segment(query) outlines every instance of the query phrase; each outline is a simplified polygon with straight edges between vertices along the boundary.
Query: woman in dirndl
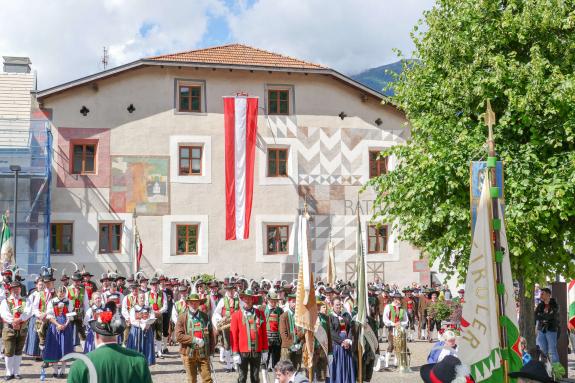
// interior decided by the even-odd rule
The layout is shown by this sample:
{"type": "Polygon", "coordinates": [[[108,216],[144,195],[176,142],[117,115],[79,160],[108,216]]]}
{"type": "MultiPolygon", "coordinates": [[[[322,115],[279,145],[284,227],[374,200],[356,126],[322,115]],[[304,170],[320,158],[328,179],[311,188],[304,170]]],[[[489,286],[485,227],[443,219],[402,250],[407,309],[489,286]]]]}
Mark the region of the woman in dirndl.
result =
{"type": "Polygon", "coordinates": [[[145,305],[145,292],[140,291],[137,298],[137,303],[130,311],[130,320],[131,326],[126,347],[139,352],[143,354],[150,366],[155,364],[155,333],[153,327],[151,326],[155,320],[154,312],[150,307],[145,305]]]}
{"type": "Polygon", "coordinates": [[[333,361],[330,370],[330,383],[347,383],[356,381],[356,365],[353,356],[353,346],[351,328],[351,317],[349,313],[343,311],[343,306],[340,298],[336,298],[332,301],[333,305],[333,311],[330,318],[330,327],[332,339],[333,353],[333,361]]]}
{"type": "Polygon", "coordinates": [[[35,281],[36,285],[35,289],[29,294],[27,304],[26,302],[27,307],[32,307],[33,314],[28,323],[28,330],[23,352],[26,355],[35,357],[41,360],[41,351],[39,345],[39,338],[36,327],[36,315],[38,308],[40,305],[41,294],[44,290],[44,281],[39,277],[35,281]]]}
{"type": "Polygon", "coordinates": [[[74,343],[75,339],[74,328],[70,320],[74,312],[74,309],[71,301],[67,299],[67,288],[61,285],[57,290],[57,297],[50,300],[47,309],[47,318],[50,323],[46,337],[46,341],[42,356],[45,363],[53,363],[54,371],[53,378],[61,378],[65,377],[66,362],[59,362],[63,356],[74,351],[74,343]]]}
{"type": "Polygon", "coordinates": [[[95,338],[94,333],[88,323],[92,320],[97,320],[100,313],[104,310],[104,306],[102,300],[102,294],[99,292],[94,292],[92,295],[92,299],[91,304],[86,313],[84,319],[84,325],[87,330],[86,335],[86,340],[84,346],[84,353],[87,353],[95,349],[95,338]]]}

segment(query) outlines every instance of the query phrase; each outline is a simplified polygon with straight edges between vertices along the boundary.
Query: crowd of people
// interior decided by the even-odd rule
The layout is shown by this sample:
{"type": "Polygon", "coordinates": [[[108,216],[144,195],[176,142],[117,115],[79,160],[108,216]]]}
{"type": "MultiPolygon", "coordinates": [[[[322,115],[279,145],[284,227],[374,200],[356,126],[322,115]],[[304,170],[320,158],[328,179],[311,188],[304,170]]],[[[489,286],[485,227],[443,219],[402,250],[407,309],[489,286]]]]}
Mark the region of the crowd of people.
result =
{"type": "MultiPolygon", "coordinates": [[[[239,374],[238,382],[260,382],[260,375],[276,370],[276,379],[284,373],[303,370],[302,361],[305,338],[303,330],[295,324],[296,286],[285,281],[249,280],[233,276],[220,281],[199,279],[192,281],[158,275],[148,278],[142,273],[127,277],[114,273],[103,273],[97,282],[88,270],[76,271],[70,276],[62,275],[57,287],[54,269],[45,268],[35,279],[35,286],[27,293],[20,276],[9,269],[2,271],[3,283],[0,289],[0,315],[3,327],[2,336],[6,380],[21,379],[20,366],[23,354],[31,356],[41,363],[42,375],[51,369],[54,378],[66,378],[67,367],[64,356],[76,351],[95,354],[100,343],[113,344],[115,348],[107,347],[108,357],[129,358],[140,355],[147,367],[134,369],[143,374],[168,352],[168,346],[179,346],[179,353],[189,382],[196,382],[198,373],[203,382],[212,382],[214,370],[210,358],[215,352],[226,372],[239,374]]],[[[437,301],[457,306],[464,302],[464,289],[459,290],[457,297],[444,287],[427,288],[414,285],[400,289],[396,286],[382,285],[377,280],[368,287],[369,314],[367,322],[379,341],[372,343],[366,342],[361,359],[363,380],[369,382],[376,372],[398,367],[400,353],[409,353],[408,347],[399,350],[394,337],[403,337],[404,344],[418,340],[440,340],[432,349],[428,362],[435,364],[449,357],[456,357],[455,333],[459,323],[438,319],[431,308],[437,301]],[[380,349],[380,342],[387,342],[386,350],[380,349]]],[[[354,382],[358,374],[358,357],[359,326],[355,320],[357,309],[354,284],[340,281],[332,287],[320,281],[315,285],[319,327],[323,336],[316,336],[313,358],[313,381],[354,382]]],[[[88,370],[69,374],[76,379],[88,370]]]]}

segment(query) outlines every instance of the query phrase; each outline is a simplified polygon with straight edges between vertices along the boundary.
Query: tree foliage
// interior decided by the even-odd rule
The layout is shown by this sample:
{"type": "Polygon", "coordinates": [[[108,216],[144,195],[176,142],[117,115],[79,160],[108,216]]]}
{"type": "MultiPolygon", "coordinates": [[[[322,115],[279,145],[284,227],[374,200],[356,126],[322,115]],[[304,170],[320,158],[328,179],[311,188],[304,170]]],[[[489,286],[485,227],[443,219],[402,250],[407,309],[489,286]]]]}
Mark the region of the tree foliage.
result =
{"type": "Polygon", "coordinates": [[[458,271],[464,277],[470,250],[470,161],[485,159],[487,130],[482,118],[486,100],[490,99],[498,120],[494,127],[497,155],[505,164],[506,226],[514,275],[521,275],[527,284],[556,273],[573,277],[575,269],[572,262],[575,227],[575,8],[574,0],[438,0],[435,7],[426,13],[412,34],[416,48],[415,61],[397,77],[393,102],[405,111],[411,126],[412,137],[406,145],[392,147],[385,154],[396,156],[397,168],[389,173],[372,181],[378,195],[376,216],[395,223],[401,237],[417,246],[434,261],[439,260],[442,271],[458,271]]]}

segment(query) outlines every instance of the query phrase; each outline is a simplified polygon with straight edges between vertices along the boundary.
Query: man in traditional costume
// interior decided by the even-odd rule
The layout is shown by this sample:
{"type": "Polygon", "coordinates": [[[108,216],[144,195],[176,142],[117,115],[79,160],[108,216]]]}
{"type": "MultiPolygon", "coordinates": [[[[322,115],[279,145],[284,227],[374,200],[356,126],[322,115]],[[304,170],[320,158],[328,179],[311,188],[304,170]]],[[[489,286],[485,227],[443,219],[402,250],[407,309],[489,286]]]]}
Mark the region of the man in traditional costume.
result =
{"type": "Polygon", "coordinates": [[[154,323],[155,335],[156,343],[155,341],[156,352],[159,358],[163,358],[163,316],[162,314],[167,311],[167,298],[165,293],[159,289],[159,282],[158,278],[152,278],[150,281],[150,291],[147,292],[146,299],[146,303],[153,309],[156,320],[154,323]]]}
{"type": "Polygon", "coordinates": [[[196,293],[192,293],[186,298],[187,304],[186,310],[178,317],[175,330],[177,342],[181,344],[180,353],[188,379],[188,383],[197,383],[197,373],[199,372],[202,378],[202,383],[212,383],[210,364],[210,356],[214,349],[212,324],[207,314],[199,310],[200,304],[205,300],[196,293]]]}
{"type": "Polygon", "coordinates": [[[81,341],[86,341],[86,332],[83,323],[84,316],[90,304],[85,292],[84,286],[82,286],[82,276],[79,272],[75,272],[72,276],[72,285],[67,287],[68,295],[68,299],[72,305],[76,314],[72,321],[72,325],[74,325],[75,330],[81,341]]]}
{"type": "Polygon", "coordinates": [[[128,340],[129,333],[131,325],[130,318],[130,310],[134,307],[137,302],[137,298],[139,290],[139,285],[133,282],[129,285],[130,293],[124,296],[121,307],[121,314],[125,321],[125,329],[123,335],[123,344],[126,345],[128,340]]]}
{"type": "Polygon", "coordinates": [[[6,380],[17,379],[21,379],[20,374],[20,366],[22,359],[22,353],[27,333],[27,321],[32,315],[32,310],[30,306],[26,304],[26,300],[20,294],[22,285],[19,281],[15,281],[10,284],[10,294],[8,298],[2,301],[0,305],[0,316],[4,324],[2,331],[2,337],[4,345],[4,357],[6,369],[6,380]]]}
{"type": "MultiPolygon", "coordinates": [[[[123,318],[117,311],[114,302],[106,303],[106,309],[98,315],[98,319],[88,322],[96,337],[96,349],[87,354],[96,371],[98,381],[109,383],[152,383],[151,374],[145,359],[141,354],[117,344],[117,336],[123,333],[125,324],[123,318]]],[[[67,383],[86,383],[90,381],[88,368],[83,360],[76,360],[71,367],[67,383]]]]}
{"type": "Polygon", "coordinates": [[[316,298],[316,302],[318,309],[318,319],[319,325],[324,331],[326,336],[320,344],[317,335],[315,339],[313,362],[314,369],[313,369],[316,380],[319,382],[325,381],[328,375],[327,373],[330,364],[333,359],[332,351],[333,347],[330,326],[330,319],[325,301],[318,297],[316,298]]]}
{"type": "Polygon", "coordinates": [[[305,333],[301,328],[295,325],[295,312],[296,298],[295,294],[290,294],[288,297],[288,308],[280,317],[280,322],[279,329],[281,337],[281,360],[290,360],[295,367],[297,372],[300,368],[302,360],[302,349],[305,333]]]}
{"type": "MultiPolygon", "coordinates": [[[[401,351],[399,350],[394,350],[394,337],[396,334],[397,327],[401,326],[405,328],[409,325],[409,320],[406,312],[402,306],[401,301],[402,296],[399,292],[393,293],[393,302],[385,306],[383,317],[384,324],[388,330],[388,346],[385,358],[385,368],[388,368],[391,355],[394,351],[401,351]]],[[[396,363],[398,359],[396,355],[395,359],[396,363]]]]}
{"type": "Polygon", "coordinates": [[[260,310],[253,308],[254,300],[257,296],[251,289],[247,289],[240,294],[244,305],[239,311],[234,312],[231,319],[230,336],[232,343],[232,347],[234,363],[239,366],[239,374],[238,383],[244,383],[247,381],[248,369],[251,383],[259,383],[259,373],[262,360],[267,360],[268,354],[268,343],[265,314],[260,310]]]}
{"type": "Polygon", "coordinates": [[[231,316],[240,309],[240,303],[238,298],[235,298],[235,286],[231,283],[224,286],[226,291],[224,296],[218,303],[214,311],[212,318],[212,324],[218,331],[221,334],[224,351],[224,360],[226,364],[226,371],[230,373],[233,369],[232,360],[230,332],[231,316]]]}
{"type": "Polygon", "coordinates": [[[418,299],[413,296],[413,290],[411,287],[407,287],[403,290],[405,295],[403,302],[403,307],[407,314],[409,322],[409,327],[407,331],[407,342],[414,342],[415,324],[416,320],[418,320],[418,299]]]}
{"type": "Polygon", "coordinates": [[[279,328],[279,324],[280,318],[284,311],[278,306],[279,296],[274,292],[268,292],[268,304],[265,308],[269,354],[268,360],[264,361],[266,368],[267,366],[274,368],[281,356],[281,338],[279,328]]]}

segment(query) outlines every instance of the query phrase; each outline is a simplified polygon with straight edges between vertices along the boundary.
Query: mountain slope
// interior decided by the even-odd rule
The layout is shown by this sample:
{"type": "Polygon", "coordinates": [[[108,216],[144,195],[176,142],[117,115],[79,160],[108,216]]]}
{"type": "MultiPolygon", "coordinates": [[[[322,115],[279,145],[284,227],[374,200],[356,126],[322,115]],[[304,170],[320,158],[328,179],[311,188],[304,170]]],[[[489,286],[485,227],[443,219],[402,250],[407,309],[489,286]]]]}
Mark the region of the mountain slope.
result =
{"type": "Polygon", "coordinates": [[[349,76],[353,79],[378,92],[389,96],[393,96],[393,89],[384,90],[388,83],[392,83],[394,80],[393,75],[386,72],[400,73],[403,68],[403,60],[399,61],[374,68],[368,69],[355,75],[349,76]]]}

